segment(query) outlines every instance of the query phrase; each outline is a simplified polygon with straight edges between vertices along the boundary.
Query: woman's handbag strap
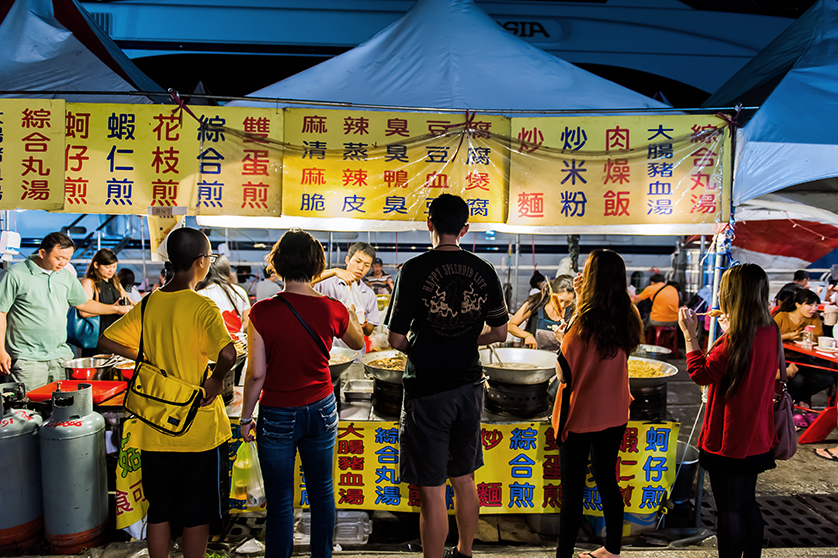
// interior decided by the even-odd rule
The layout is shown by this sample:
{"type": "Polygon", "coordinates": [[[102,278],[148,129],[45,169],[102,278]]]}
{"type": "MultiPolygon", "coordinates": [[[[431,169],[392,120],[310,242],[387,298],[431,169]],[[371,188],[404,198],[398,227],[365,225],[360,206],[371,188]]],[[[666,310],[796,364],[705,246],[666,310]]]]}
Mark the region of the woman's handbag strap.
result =
{"type": "Polygon", "coordinates": [[[275,298],[279,300],[289,308],[306,330],[315,342],[326,357],[327,359],[331,357],[328,349],[322,339],[314,334],[314,333],[293,306],[282,296],[275,296],[275,298]]]}

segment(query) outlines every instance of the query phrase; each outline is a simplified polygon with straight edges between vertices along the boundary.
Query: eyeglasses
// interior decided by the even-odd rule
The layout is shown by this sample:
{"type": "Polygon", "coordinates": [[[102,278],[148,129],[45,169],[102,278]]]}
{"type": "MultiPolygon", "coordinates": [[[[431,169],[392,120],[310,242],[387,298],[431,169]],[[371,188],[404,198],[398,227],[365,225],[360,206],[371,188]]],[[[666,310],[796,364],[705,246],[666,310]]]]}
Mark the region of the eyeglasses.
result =
{"type": "Polygon", "coordinates": [[[220,255],[216,254],[205,254],[207,255],[202,255],[196,256],[192,261],[197,260],[203,258],[209,258],[211,264],[216,262],[220,255]]]}

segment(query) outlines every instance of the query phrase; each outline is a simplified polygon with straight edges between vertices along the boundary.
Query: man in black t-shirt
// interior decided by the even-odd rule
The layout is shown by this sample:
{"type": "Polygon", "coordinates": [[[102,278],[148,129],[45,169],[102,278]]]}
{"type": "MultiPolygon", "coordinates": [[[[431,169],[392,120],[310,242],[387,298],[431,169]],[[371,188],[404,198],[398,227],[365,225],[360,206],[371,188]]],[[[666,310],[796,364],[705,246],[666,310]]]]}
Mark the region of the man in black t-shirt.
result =
{"type": "Polygon", "coordinates": [[[424,556],[438,558],[443,554],[448,528],[445,492],[446,478],[450,478],[455,494],[459,539],[457,547],[446,552],[451,557],[470,556],[472,543],[477,530],[479,505],[473,472],[483,465],[480,431],[480,419],[483,406],[483,373],[477,346],[505,340],[507,331],[508,315],[499,278],[490,263],[460,248],[459,241],[468,230],[469,207],[462,198],[443,193],[430,204],[428,225],[433,249],[405,263],[397,279],[386,322],[390,329],[390,345],[408,354],[403,380],[405,394],[400,421],[400,480],[418,485],[421,510],[420,531],[424,556]]]}

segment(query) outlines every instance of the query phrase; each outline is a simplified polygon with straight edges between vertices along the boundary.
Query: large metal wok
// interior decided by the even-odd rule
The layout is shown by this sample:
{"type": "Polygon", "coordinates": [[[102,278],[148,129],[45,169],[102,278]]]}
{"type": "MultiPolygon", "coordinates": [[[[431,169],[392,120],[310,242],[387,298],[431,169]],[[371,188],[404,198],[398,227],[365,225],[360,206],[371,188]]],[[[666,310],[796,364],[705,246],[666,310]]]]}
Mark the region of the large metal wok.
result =
{"type": "Polygon", "coordinates": [[[366,372],[378,380],[394,384],[402,385],[402,379],[403,371],[399,370],[393,370],[378,368],[369,364],[370,362],[381,359],[395,357],[404,354],[397,350],[391,349],[392,350],[379,351],[366,354],[360,359],[365,368],[366,372]]]}
{"type": "Polygon", "coordinates": [[[670,378],[677,374],[678,370],[674,365],[654,359],[634,356],[629,356],[629,361],[635,360],[647,362],[654,366],[661,365],[662,376],[651,378],[629,378],[631,388],[642,388],[658,386],[665,384],[670,378]]]}
{"type": "Polygon", "coordinates": [[[480,361],[489,379],[500,383],[524,385],[533,385],[547,382],[556,375],[557,356],[554,352],[521,348],[499,348],[493,350],[483,349],[479,351],[480,361]],[[498,361],[498,356],[504,364],[525,364],[532,365],[533,369],[524,369],[504,368],[498,361]],[[497,356],[493,354],[496,350],[497,356]]]}
{"type": "Polygon", "coordinates": [[[338,379],[345,370],[350,366],[351,366],[357,356],[357,351],[343,347],[337,347],[333,346],[330,351],[330,356],[333,357],[340,356],[348,359],[348,361],[337,364],[329,364],[329,367],[332,381],[338,379]]]}
{"type": "Polygon", "coordinates": [[[634,356],[662,361],[663,360],[667,360],[670,356],[672,351],[668,348],[656,345],[640,344],[631,355],[634,356]]]}

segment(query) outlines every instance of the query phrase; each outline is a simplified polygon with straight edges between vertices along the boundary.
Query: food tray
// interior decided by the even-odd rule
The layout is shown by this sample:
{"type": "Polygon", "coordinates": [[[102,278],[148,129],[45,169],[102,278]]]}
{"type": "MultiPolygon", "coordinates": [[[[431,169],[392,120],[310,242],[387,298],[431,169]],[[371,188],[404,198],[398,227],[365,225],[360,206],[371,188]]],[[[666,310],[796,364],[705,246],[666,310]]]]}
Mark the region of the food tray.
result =
{"type": "Polygon", "coordinates": [[[351,379],[346,382],[342,392],[346,401],[358,401],[369,400],[372,398],[373,390],[373,380],[355,379],[351,379]]]}
{"type": "Polygon", "coordinates": [[[93,398],[93,404],[97,405],[111,398],[127,389],[127,382],[119,381],[100,381],[94,380],[88,381],[66,380],[54,382],[28,392],[27,397],[32,401],[39,402],[43,402],[52,398],[53,392],[57,390],[60,383],[61,391],[77,391],[79,384],[88,384],[92,386],[93,398]]]}

